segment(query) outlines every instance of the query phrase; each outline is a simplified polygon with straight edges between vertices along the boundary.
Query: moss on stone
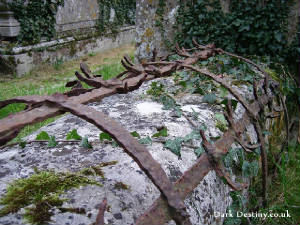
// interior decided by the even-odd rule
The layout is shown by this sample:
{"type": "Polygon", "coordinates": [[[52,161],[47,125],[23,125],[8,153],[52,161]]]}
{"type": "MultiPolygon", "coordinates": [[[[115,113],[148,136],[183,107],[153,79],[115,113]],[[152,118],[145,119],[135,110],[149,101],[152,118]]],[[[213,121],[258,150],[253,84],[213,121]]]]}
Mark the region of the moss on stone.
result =
{"type": "Polygon", "coordinates": [[[77,52],[76,47],[76,43],[74,42],[73,41],[70,45],[70,56],[74,56],[76,53],[77,52]]]}
{"type": "Polygon", "coordinates": [[[20,209],[25,208],[24,218],[30,223],[35,224],[42,224],[50,220],[52,214],[51,209],[55,207],[61,207],[63,203],[66,199],[61,199],[59,196],[69,189],[90,184],[93,185],[100,185],[99,183],[77,173],[57,173],[53,171],[37,171],[29,177],[16,180],[10,184],[7,188],[6,194],[0,199],[0,204],[4,206],[0,211],[0,217],[2,217],[9,214],[18,212],[20,209]]]}
{"type": "Polygon", "coordinates": [[[90,168],[85,168],[80,171],[81,174],[88,176],[94,176],[95,174],[95,172],[92,168],[88,167],[90,168]]]}
{"type": "Polygon", "coordinates": [[[88,176],[93,176],[97,175],[102,177],[103,179],[105,178],[104,173],[102,169],[102,167],[104,167],[114,165],[118,163],[118,161],[111,161],[107,162],[103,162],[98,165],[97,165],[82,169],[80,172],[82,174],[88,176]]]}
{"type": "Polygon", "coordinates": [[[112,165],[115,165],[119,162],[117,161],[110,161],[108,162],[104,162],[100,163],[99,167],[100,165],[100,167],[104,167],[112,165]]]}
{"type": "Polygon", "coordinates": [[[122,190],[120,189],[126,190],[130,189],[128,188],[130,187],[122,182],[117,182],[116,184],[115,182],[114,188],[117,189],[122,190]]]}

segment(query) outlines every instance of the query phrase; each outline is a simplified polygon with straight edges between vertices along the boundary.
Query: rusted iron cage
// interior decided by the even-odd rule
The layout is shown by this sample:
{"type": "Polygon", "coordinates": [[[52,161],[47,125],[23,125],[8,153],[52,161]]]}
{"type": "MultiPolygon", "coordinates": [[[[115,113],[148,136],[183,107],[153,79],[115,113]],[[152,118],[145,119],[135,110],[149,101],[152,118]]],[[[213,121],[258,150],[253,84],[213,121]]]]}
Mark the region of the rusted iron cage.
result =
{"type": "MultiPolygon", "coordinates": [[[[161,195],[152,205],[149,209],[136,220],[135,225],[162,225],[173,219],[178,224],[191,224],[185,205],[184,200],[196,187],[209,171],[215,170],[217,175],[225,179],[230,187],[235,190],[241,190],[248,185],[233,182],[225,169],[221,159],[228,151],[231,145],[236,141],[247,152],[251,152],[259,146],[261,150],[263,198],[266,205],[267,175],[267,166],[266,145],[263,135],[260,119],[262,112],[266,116],[273,116],[284,109],[284,102],[280,101],[280,107],[274,100],[275,96],[272,91],[277,85],[260,66],[247,59],[225,51],[212,45],[203,46],[194,41],[195,48],[191,49],[184,49],[176,45],[176,53],[184,59],[173,61],[167,61],[167,57],[159,59],[154,55],[152,61],[136,65],[126,55],[121,62],[126,70],[110,80],[103,80],[100,75],[93,75],[86,64],[81,63],[80,68],[83,74],[74,72],[78,80],[66,83],[67,88],[72,86],[72,90],[62,94],[56,94],[49,96],[28,96],[16,97],[8,100],[0,101],[0,109],[12,103],[26,103],[28,107],[23,111],[0,120],[0,146],[5,146],[6,143],[15,138],[24,126],[42,121],[48,118],[69,112],[93,124],[103,131],[112,136],[128,155],[130,155],[160,191],[161,195]],[[229,124],[229,128],[222,137],[213,143],[207,141],[203,131],[200,131],[205,152],[190,169],[185,172],[175,183],[171,183],[161,166],[153,158],[145,146],[141,144],[125,129],[118,123],[103,113],[85,105],[92,102],[99,102],[104,98],[118,93],[125,94],[139,88],[144,82],[158,78],[169,76],[174,72],[182,69],[194,71],[209,77],[227,89],[242,105],[246,111],[238,121],[233,120],[233,109],[229,98],[224,114],[229,124]],[[254,101],[250,104],[224,79],[206,69],[202,69],[194,65],[197,61],[205,60],[217,54],[226,54],[232,57],[236,57],[250,64],[264,76],[259,80],[253,82],[253,89],[254,101]],[[258,144],[250,145],[243,140],[242,135],[245,130],[251,123],[254,125],[258,139],[258,144]],[[81,82],[85,83],[94,88],[84,89],[81,82]]],[[[104,224],[104,214],[107,200],[105,198],[100,206],[95,225],[104,224]]],[[[194,126],[193,121],[188,121],[194,126]]]]}

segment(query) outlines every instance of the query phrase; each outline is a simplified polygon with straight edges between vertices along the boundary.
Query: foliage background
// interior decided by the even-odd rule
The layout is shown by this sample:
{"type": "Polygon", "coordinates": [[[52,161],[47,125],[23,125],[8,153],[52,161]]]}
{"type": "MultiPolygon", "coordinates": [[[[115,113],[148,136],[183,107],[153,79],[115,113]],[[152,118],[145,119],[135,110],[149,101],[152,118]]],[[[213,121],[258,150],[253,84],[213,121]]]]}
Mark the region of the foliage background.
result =
{"type": "Polygon", "coordinates": [[[177,19],[177,28],[179,31],[176,37],[176,41],[187,47],[192,47],[192,38],[196,37],[197,41],[203,44],[214,43],[219,47],[231,52],[245,55],[268,55],[280,63],[286,63],[295,71],[299,71],[300,54],[299,41],[299,23],[298,26],[298,31],[291,45],[287,41],[287,22],[289,11],[289,5],[287,0],[271,0],[267,1],[255,0],[231,0],[229,13],[224,13],[221,8],[220,1],[216,0],[207,1],[201,0],[190,0],[188,1],[180,1],[180,7],[177,19]]]}

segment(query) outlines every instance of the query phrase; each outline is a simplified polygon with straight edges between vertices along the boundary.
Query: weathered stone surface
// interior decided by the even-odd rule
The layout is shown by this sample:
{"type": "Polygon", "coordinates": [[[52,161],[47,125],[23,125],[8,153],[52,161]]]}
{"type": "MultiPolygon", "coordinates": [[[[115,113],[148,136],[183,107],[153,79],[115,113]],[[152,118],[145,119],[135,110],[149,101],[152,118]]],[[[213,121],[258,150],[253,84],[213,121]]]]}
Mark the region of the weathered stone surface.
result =
{"type": "Polygon", "coordinates": [[[166,41],[173,40],[175,31],[173,27],[176,21],[176,13],[179,7],[177,1],[168,0],[164,1],[166,5],[163,10],[162,20],[158,17],[161,17],[156,13],[159,8],[159,0],[151,1],[146,0],[142,0],[137,2],[136,9],[136,33],[137,31],[136,42],[137,47],[136,56],[136,60],[141,61],[149,59],[152,57],[153,50],[156,49],[159,56],[165,54],[168,50],[166,45],[166,41]],[[158,25],[159,22],[162,25],[158,25]]]}
{"type": "MultiPolygon", "coordinates": [[[[69,199],[63,207],[78,208],[86,209],[86,214],[60,213],[57,209],[50,224],[61,225],[70,224],[75,225],[84,224],[88,225],[95,221],[98,207],[104,197],[108,198],[109,211],[105,213],[105,220],[106,224],[123,225],[133,223],[135,219],[149,207],[160,194],[158,190],[130,157],[120,148],[107,144],[95,142],[92,150],[85,149],[77,145],[60,144],[54,148],[48,148],[43,144],[31,144],[22,149],[18,146],[4,150],[0,154],[0,195],[4,195],[8,183],[18,178],[24,178],[33,173],[35,167],[46,170],[53,169],[57,171],[77,171],[104,162],[117,160],[118,164],[102,168],[105,174],[104,179],[98,176],[93,178],[102,183],[104,187],[88,186],[77,189],[72,189],[63,196],[69,199]],[[117,189],[114,184],[121,182],[129,186],[128,190],[117,189]]],[[[157,132],[157,127],[164,126],[168,128],[168,138],[184,136],[192,131],[192,127],[184,117],[176,118],[171,111],[162,109],[162,105],[153,101],[145,94],[151,82],[142,85],[140,89],[126,95],[116,95],[103,99],[101,103],[95,103],[91,106],[109,115],[130,131],[137,131],[142,137],[151,136],[157,132]]],[[[212,170],[200,183],[194,191],[185,201],[193,224],[222,224],[223,218],[214,218],[214,212],[224,213],[232,201],[229,195],[230,188],[222,182],[212,170]]],[[[152,146],[147,146],[154,159],[158,161],[169,177],[171,181],[175,181],[189,168],[195,163],[196,157],[192,149],[183,146],[181,159],[168,150],[163,148],[163,143],[153,142],[152,146]]],[[[31,135],[25,140],[33,140],[41,130],[47,131],[50,135],[55,135],[57,139],[65,139],[67,133],[76,128],[81,136],[87,136],[91,142],[98,140],[100,131],[94,126],[72,115],[66,115],[31,135]]],[[[182,105],[182,110],[188,114],[194,110],[199,113],[199,120],[207,125],[206,135],[212,138],[220,136],[222,132],[215,127],[215,122],[212,118],[216,112],[220,112],[220,108],[196,100],[196,95],[194,95],[195,102],[186,102],[187,96],[183,96],[177,101],[182,105]]],[[[0,224],[7,225],[17,225],[26,224],[21,215],[22,211],[0,218],[0,224]]],[[[172,78],[159,79],[168,88],[174,88],[172,78]]],[[[244,110],[239,104],[236,113],[238,118],[244,110]]],[[[199,141],[193,140],[195,145],[200,145],[199,141]]],[[[256,137],[252,135],[254,142],[256,137]]]]}
{"type": "Polygon", "coordinates": [[[9,5],[7,4],[13,0],[3,0],[1,1],[0,2],[0,38],[1,36],[6,37],[13,37],[17,36],[20,30],[20,25],[18,21],[14,18],[13,12],[9,10],[8,6],[9,5]]]}
{"type": "Polygon", "coordinates": [[[96,0],[88,0],[84,1],[80,0],[65,0],[64,6],[63,7],[59,7],[58,11],[56,15],[56,31],[58,32],[62,32],[66,31],[71,30],[94,27],[99,16],[99,8],[98,1],[96,0]]]}
{"type": "MultiPolygon", "coordinates": [[[[41,43],[34,45],[22,47],[15,47],[9,52],[4,51],[6,50],[0,48],[0,53],[4,53],[2,56],[7,59],[9,58],[9,60],[15,62],[15,72],[17,76],[21,76],[28,72],[35,67],[43,63],[52,63],[58,60],[63,60],[65,61],[84,56],[90,52],[97,52],[104,51],[109,49],[118,47],[122,45],[132,43],[134,40],[134,36],[135,34],[133,26],[122,28],[115,38],[100,36],[96,36],[81,40],[77,40],[73,37],[69,37],[61,39],[41,43]]],[[[3,71],[0,71],[0,75],[3,71]]]]}
{"type": "MultiPolygon", "coordinates": [[[[36,66],[45,62],[52,63],[58,60],[68,60],[85,55],[90,52],[97,52],[117,47],[121,45],[130,43],[134,41],[134,26],[123,26],[118,29],[118,34],[111,35],[110,33],[99,37],[99,30],[95,27],[99,16],[99,5],[97,0],[89,0],[85,1],[77,0],[64,0],[64,6],[59,7],[56,16],[56,40],[44,41],[32,46],[20,46],[11,48],[10,45],[5,45],[0,42],[0,54],[6,59],[10,58],[9,61],[12,62],[13,68],[4,69],[0,71],[0,74],[15,74],[21,76],[28,72],[36,66]]],[[[18,36],[20,29],[20,24],[14,17],[13,12],[9,11],[8,3],[12,0],[4,0],[0,2],[0,36],[9,37],[14,37],[18,36]]],[[[110,22],[113,22],[115,18],[115,11],[111,8],[110,22]]],[[[6,66],[0,59],[0,67],[6,66]]]]}

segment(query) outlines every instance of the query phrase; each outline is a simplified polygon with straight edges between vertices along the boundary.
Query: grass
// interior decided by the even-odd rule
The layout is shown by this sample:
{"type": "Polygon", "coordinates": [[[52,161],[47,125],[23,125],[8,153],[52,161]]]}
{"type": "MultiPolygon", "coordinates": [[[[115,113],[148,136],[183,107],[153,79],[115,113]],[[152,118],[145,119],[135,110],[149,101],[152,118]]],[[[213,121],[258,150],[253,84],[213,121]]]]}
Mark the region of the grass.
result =
{"type": "MultiPolygon", "coordinates": [[[[89,65],[94,74],[103,74],[104,79],[108,79],[118,74],[124,70],[120,62],[121,58],[127,53],[133,59],[134,51],[134,45],[125,45],[125,46],[100,53],[93,52],[84,57],[67,62],[65,62],[61,59],[57,59],[52,65],[48,64],[43,65],[33,70],[22,77],[18,78],[9,76],[4,76],[0,77],[0,101],[18,96],[31,95],[50,95],[59,92],[61,93],[70,90],[65,87],[66,82],[75,79],[74,71],[79,70],[79,62],[83,61],[89,65]]],[[[54,121],[57,118],[51,118],[42,122],[27,126],[23,129],[15,140],[19,140],[24,137],[43,126],[54,121]]],[[[25,109],[25,104],[12,104],[0,110],[0,119],[25,109]]]]}
{"type": "Polygon", "coordinates": [[[299,193],[300,185],[300,178],[299,174],[300,170],[300,143],[292,143],[288,148],[286,152],[282,156],[281,164],[276,164],[276,175],[274,170],[269,171],[272,177],[269,185],[268,196],[268,208],[260,208],[256,207],[259,205],[257,196],[260,191],[261,187],[261,183],[257,181],[253,184],[250,191],[251,195],[250,199],[251,204],[256,211],[264,213],[272,211],[274,213],[285,213],[287,209],[291,217],[283,217],[273,218],[269,217],[264,220],[256,218],[253,222],[253,224],[266,225],[275,225],[279,224],[286,225],[293,225],[300,224],[300,197],[299,193]]]}
{"type": "Polygon", "coordinates": [[[287,209],[291,217],[284,217],[269,217],[265,219],[259,218],[254,219],[252,224],[263,225],[275,225],[279,224],[286,225],[293,225],[300,224],[300,197],[299,193],[300,189],[300,178],[299,174],[300,170],[300,144],[295,140],[290,140],[288,148],[287,146],[281,154],[281,160],[277,162],[277,158],[281,151],[281,146],[285,139],[285,123],[283,113],[280,117],[276,118],[274,123],[270,128],[270,134],[268,137],[269,144],[268,159],[269,163],[268,194],[267,198],[268,202],[268,208],[257,207],[260,205],[259,196],[261,196],[261,173],[254,181],[250,189],[250,209],[257,212],[268,213],[271,211],[274,213],[286,213],[287,209]]]}

